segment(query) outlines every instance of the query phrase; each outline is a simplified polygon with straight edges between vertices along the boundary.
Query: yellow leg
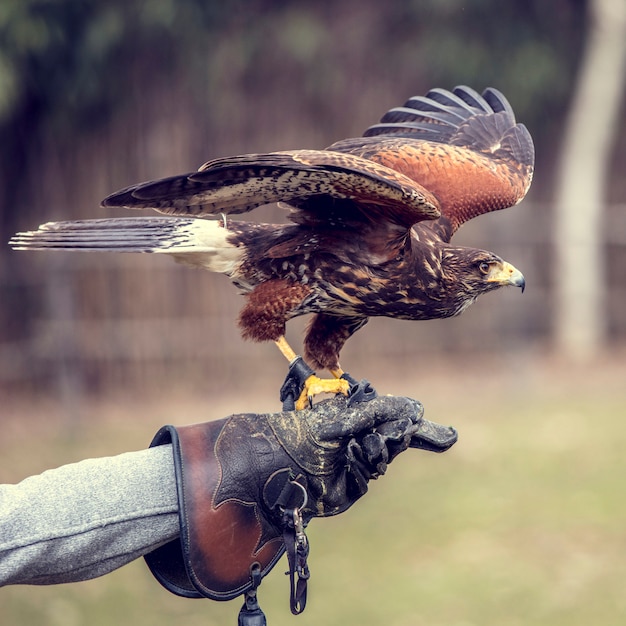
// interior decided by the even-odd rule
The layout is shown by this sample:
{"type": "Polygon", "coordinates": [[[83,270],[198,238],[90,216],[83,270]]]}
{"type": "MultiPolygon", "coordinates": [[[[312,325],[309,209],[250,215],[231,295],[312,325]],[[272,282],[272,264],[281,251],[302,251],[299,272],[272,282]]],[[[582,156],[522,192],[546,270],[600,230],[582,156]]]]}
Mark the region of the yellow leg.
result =
{"type": "Polygon", "coordinates": [[[336,369],[331,369],[329,370],[332,375],[336,378],[338,379],[342,377],[344,373],[344,371],[339,367],[336,369]]]}
{"type": "MultiPolygon", "coordinates": [[[[330,371],[335,379],[322,379],[315,375],[309,376],[304,382],[303,389],[298,399],[295,404],[296,410],[301,410],[311,406],[313,397],[322,393],[330,393],[334,394],[341,393],[347,396],[349,391],[349,382],[340,378],[344,372],[340,368],[330,371]]],[[[286,340],[284,335],[274,342],[278,348],[286,359],[291,363],[298,357],[286,340]]]]}
{"type": "Polygon", "coordinates": [[[297,356],[296,354],[286,340],[284,336],[282,336],[274,342],[278,348],[286,359],[291,363],[297,356]]]}

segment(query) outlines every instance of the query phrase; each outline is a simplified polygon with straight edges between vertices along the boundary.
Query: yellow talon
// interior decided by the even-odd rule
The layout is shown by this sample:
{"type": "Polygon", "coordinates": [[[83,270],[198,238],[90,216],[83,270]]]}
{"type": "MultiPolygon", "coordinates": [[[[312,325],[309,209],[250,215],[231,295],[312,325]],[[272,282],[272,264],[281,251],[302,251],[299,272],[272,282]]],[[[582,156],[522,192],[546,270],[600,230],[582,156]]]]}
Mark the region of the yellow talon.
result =
{"type": "Polygon", "coordinates": [[[303,389],[295,405],[296,410],[302,410],[311,406],[313,397],[320,394],[325,393],[336,394],[340,393],[347,396],[349,391],[349,382],[343,379],[321,379],[315,375],[311,375],[305,380],[303,389]]]}
{"type": "MultiPolygon", "coordinates": [[[[312,400],[315,396],[323,393],[336,394],[340,393],[347,396],[349,394],[350,384],[347,380],[341,378],[344,372],[340,367],[329,371],[336,378],[332,379],[322,379],[315,375],[311,375],[304,381],[303,388],[298,399],[295,404],[296,410],[302,410],[308,408],[312,405],[312,400]]],[[[285,358],[292,364],[298,357],[286,340],[284,336],[280,336],[275,343],[285,358]]]]}

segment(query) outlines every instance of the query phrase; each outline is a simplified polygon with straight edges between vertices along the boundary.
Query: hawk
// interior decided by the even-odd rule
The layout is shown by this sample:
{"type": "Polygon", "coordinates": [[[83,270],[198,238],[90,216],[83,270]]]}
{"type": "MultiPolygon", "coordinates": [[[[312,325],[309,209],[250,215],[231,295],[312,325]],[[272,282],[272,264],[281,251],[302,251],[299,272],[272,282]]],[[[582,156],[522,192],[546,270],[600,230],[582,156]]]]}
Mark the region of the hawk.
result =
{"type": "Polygon", "coordinates": [[[453,90],[432,89],[424,96],[411,97],[403,106],[391,109],[361,137],[341,140],[322,150],[295,150],[243,155],[208,161],[196,172],[133,185],[106,197],[101,206],[154,210],[173,217],[145,216],[45,223],[35,231],[16,234],[10,242],[17,249],[55,249],[163,253],[184,264],[226,274],[246,296],[238,321],[244,339],[275,342],[290,362],[297,357],[284,338],[286,322],[299,315],[313,314],[304,338],[304,358],[311,366],[328,370],[335,378],[325,381],[311,375],[306,381],[297,406],[302,407],[313,395],[324,390],[347,393],[349,376],[340,367],[339,352],[349,337],[375,315],[416,321],[459,315],[482,294],[510,285],[525,289],[523,273],[492,252],[451,244],[454,233],[467,221],[482,214],[512,206],[524,198],[532,181],[535,148],[526,127],[516,122],[514,112],[503,94],[490,87],[481,94],[463,85],[453,90]],[[230,218],[275,201],[289,211],[289,224],[260,224],[230,218]]]}

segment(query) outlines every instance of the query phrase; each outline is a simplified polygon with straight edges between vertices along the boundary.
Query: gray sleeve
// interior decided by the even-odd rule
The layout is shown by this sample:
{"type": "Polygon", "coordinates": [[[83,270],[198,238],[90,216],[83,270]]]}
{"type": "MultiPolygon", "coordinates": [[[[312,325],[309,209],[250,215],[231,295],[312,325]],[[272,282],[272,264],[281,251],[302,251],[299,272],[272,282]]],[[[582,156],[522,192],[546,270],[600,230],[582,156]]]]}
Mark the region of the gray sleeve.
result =
{"type": "Polygon", "coordinates": [[[87,460],[55,469],[30,477],[15,485],[0,485],[0,585],[17,584],[54,584],[83,580],[103,575],[135,559],[178,536],[179,530],[177,498],[171,446],[167,445],[111,457],[87,460]]]}

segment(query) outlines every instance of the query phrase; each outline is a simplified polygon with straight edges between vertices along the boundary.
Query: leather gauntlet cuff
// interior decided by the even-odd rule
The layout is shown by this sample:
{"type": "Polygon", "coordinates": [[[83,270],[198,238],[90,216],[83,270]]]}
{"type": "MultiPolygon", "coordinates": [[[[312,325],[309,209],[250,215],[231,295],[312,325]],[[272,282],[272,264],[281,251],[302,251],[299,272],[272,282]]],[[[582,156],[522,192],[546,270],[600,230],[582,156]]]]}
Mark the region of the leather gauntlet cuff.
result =
{"type": "Polygon", "coordinates": [[[259,455],[268,454],[276,461],[276,449],[260,432],[255,434],[262,442],[254,449],[249,445],[251,434],[242,429],[241,421],[234,423],[229,419],[183,427],[164,426],[151,442],[151,447],[171,443],[173,447],[179,505],[181,537],[164,545],[144,557],[156,579],[172,593],[189,598],[207,597],[216,600],[230,600],[247,591],[252,585],[250,574],[252,565],[259,562],[262,577],[271,570],[285,550],[281,530],[261,508],[263,480],[259,486],[260,475],[238,474],[238,457],[243,468],[255,465],[259,455]],[[234,461],[223,467],[219,459],[234,457],[234,461]]]}
{"type": "Polygon", "coordinates": [[[146,556],[147,563],[155,577],[171,592],[186,597],[206,597],[217,600],[232,599],[256,586],[251,575],[253,567],[256,581],[268,573],[284,552],[286,540],[292,555],[292,529],[297,535],[312,517],[324,517],[342,513],[367,491],[369,481],[385,473],[388,463],[410,446],[441,453],[456,442],[456,430],[424,420],[422,404],[408,398],[380,397],[352,405],[343,396],[320,403],[310,410],[261,415],[242,414],[211,422],[182,427],[165,426],[156,434],[151,446],[172,443],[179,504],[180,538],[161,547],[146,556]],[[290,511],[298,519],[290,520],[284,515],[290,511]]]}

